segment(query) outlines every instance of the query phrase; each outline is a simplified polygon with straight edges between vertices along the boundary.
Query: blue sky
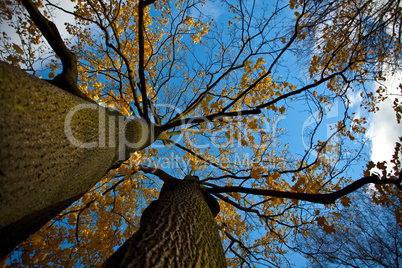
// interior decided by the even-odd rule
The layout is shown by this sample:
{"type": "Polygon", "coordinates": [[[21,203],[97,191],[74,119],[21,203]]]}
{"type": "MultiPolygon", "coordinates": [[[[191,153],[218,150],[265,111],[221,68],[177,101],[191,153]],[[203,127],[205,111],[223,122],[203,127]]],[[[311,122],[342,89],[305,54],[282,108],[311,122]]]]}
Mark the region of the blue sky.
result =
{"type": "MultiPolygon", "coordinates": [[[[371,120],[369,132],[361,139],[370,139],[366,145],[363,152],[370,158],[377,161],[387,160],[392,153],[395,138],[402,133],[402,126],[396,124],[395,116],[389,108],[390,103],[384,103],[381,107],[380,112],[370,117],[371,120]]],[[[305,102],[302,100],[290,103],[287,113],[276,118],[277,125],[286,129],[284,134],[281,138],[281,142],[289,142],[291,151],[297,154],[303,155],[305,150],[308,149],[308,140],[303,135],[308,128],[314,126],[314,116],[317,110],[315,107],[305,107],[305,102]]],[[[343,106],[335,102],[331,113],[326,115],[317,136],[318,139],[324,139],[329,137],[332,133],[330,126],[342,119],[343,113],[343,106]]],[[[228,19],[225,15],[225,10],[218,2],[209,1],[200,10],[213,18],[218,23],[227,23],[228,19]]],[[[55,24],[56,23],[62,35],[66,36],[66,32],[64,29],[64,23],[72,20],[72,16],[57,12],[55,24]]],[[[297,64],[297,58],[287,54],[286,60],[294,67],[291,74],[287,74],[292,78],[296,78],[304,74],[297,64]]],[[[351,170],[349,175],[359,179],[362,175],[362,168],[367,162],[360,162],[351,170]]],[[[356,101],[352,103],[351,109],[361,116],[366,116],[365,112],[359,107],[359,99],[355,96],[350,96],[356,101]]],[[[291,261],[295,263],[295,267],[304,267],[303,258],[296,254],[291,257],[291,261]]],[[[395,88],[401,80],[399,76],[390,82],[389,89],[395,88]]],[[[274,126],[270,123],[266,125],[270,130],[274,126]]],[[[67,9],[72,10],[72,5],[68,5],[67,9]]],[[[69,2],[64,1],[63,5],[69,2]]],[[[200,51],[204,48],[200,47],[200,51]]]]}
{"type": "MultiPolygon", "coordinates": [[[[375,114],[369,115],[370,125],[368,132],[364,138],[369,140],[366,151],[370,156],[371,160],[376,161],[388,161],[393,152],[393,148],[398,136],[402,133],[402,126],[397,124],[395,115],[390,100],[380,104],[380,111],[375,114]]],[[[297,147],[304,142],[301,134],[294,133],[301,133],[303,128],[303,123],[309,120],[310,114],[306,113],[302,118],[299,113],[298,108],[296,114],[292,116],[292,106],[285,115],[286,119],[282,118],[280,123],[282,127],[287,127],[290,138],[297,147]],[[294,137],[300,137],[297,141],[295,142],[294,137]]],[[[215,22],[225,24],[228,20],[225,8],[217,1],[207,1],[205,5],[198,9],[206,15],[213,17],[215,22]]],[[[68,36],[64,23],[67,22],[73,22],[72,16],[55,9],[54,21],[63,37],[68,36]]],[[[399,93],[397,87],[402,81],[402,74],[396,74],[387,80],[384,84],[387,87],[391,94],[395,93],[399,93]]],[[[358,116],[368,116],[360,107],[360,99],[358,95],[351,95],[349,99],[354,100],[351,106],[358,116]]],[[[74,3],[67,1],[59,1],[59,5],[68,10],[73,10],[74,3]]],[[[304,75],[301,70],[298,70],[296,63],[297,59],[288,56],[288,61],[293,61],[298,73],[292,75],[295,77],[304,75]]],[[[336,115],[326,120],[326,125],[336,121],[336,115]]],[[[1,29],[7,32],[7,28],[2,25],[1,29]]],[[[292,16],[294,12],[290,11],[288,15],[292,16]]],[[[329,129],[324,136],[330,134],[329,129]]],[[[46,78],[46,72],[42,75],[46,78]]],[[[16,38],[15,43],[19,42],[16,38]]],[[[15,35],[11,37],[17,38],[15,35]]]]}

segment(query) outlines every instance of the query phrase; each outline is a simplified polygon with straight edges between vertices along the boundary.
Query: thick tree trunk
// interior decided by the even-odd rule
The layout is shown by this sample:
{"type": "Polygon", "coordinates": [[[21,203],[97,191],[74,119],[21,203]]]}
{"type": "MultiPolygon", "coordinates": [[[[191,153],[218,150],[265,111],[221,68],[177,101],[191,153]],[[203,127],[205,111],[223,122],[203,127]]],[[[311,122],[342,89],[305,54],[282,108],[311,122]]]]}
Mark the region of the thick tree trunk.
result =
{"type": "Polygon", "coordinates": [[[225,257],[217,227],[209,206],[212,197],[201,190],[198,183],[194,181],[173,179],[166,182],[161,191],[159,199],[151,203],[149,207],[143,213],[138,231],[128,240],[103,264],[103,268],[128,267],[209,267],[226,267],[225,257]]]}
{"type": "Polygon", "coordinates": [[[120,113],[100,107],[94,103],[84,100],[5,63],[0,62],[0,257],[4,256],[20,243],[84,194],[105,175],[108,170],[120,160],[126,160],[130,152],[143,148],[151,143],[149,128],[143,128],[144,123],[138,120],[126,122],[120,113]],[[128,141],[136,143],[129,146],[128,141]],[[147,137],[142,139],[145,133],[147,137]]]}

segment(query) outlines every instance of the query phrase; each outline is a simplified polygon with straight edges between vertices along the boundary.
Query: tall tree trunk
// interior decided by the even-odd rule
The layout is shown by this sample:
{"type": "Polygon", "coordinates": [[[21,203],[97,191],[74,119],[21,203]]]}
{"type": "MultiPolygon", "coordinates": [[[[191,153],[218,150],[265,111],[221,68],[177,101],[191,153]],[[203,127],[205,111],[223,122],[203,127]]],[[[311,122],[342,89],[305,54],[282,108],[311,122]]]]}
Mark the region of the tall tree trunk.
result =
{"type": "Polygon", "coordinates": [[[211,196],[203,191],[195,181],[173,179],[166,181],[161,191],[159,199],[151,203],[142,215],[138,231],[128,240],[103,264],[103,268],[126,267],[220,267],[226,267],[225,257],[217,227],[211,211],[211,196]]]}
{"type": "Polygon", "coordinates": [[[99,181],[112,166],[128,158],[130,152],[143,148],[151,143],[151,133],[141,120],[133,120],[128,123],[120,113],[107,109],[68,93],[51,84],[39,79],[5,63],[0,62],[0,257],[4,256],[16,246],[84,194],[99,181]]]}

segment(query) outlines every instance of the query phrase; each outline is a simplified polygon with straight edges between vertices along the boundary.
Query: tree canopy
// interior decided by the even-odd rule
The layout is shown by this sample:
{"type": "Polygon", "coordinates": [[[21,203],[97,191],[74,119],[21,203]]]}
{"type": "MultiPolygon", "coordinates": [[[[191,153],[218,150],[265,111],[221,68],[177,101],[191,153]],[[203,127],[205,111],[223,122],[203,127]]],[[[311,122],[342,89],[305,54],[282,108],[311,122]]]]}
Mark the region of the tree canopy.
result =
{"type": "Polygon", "coordinates": [[[105,175],[96,186],[19,246],[3,262],[13,266],[94,266],[100,264],[137,229],[142,211],[157,196],[167,173],[178,178],[191,174],[199,177],[202,187],[218,199],[221,209],[216,218],[229,267],[252,266],[284,267],[290,265],[284,254],[292,248],[295,235],[308,235],[308,226],[315,225],[332,234],[338,216],[331,210],[348,209],[351,203],[349,194],[368,184],[376,191],[375,202],[379,204],[399,203],[394,208],[395,220],[402,225],[401,136],[389,161],[375,163],[364,157],[365,137],[371,114],[377,112],[379,103],[389,101],[393,103],[394,118],[400,125],[402,113],[401,98],[402,88],[387,88],[383,83],[400,71],[402,27],[400,1],[342,0],[239,1],[97,0],[73,0],[71,9],[50,0],[20,1],[5,0],[0,3],[0,20],[7,29],[1,35],[0,58],[41,78],[52,80],[54,84],[71,93],[118,111],[127,118],[139,117],[157,130],[156,141],[122,161],[105,175]],[[63,39],[55,39],[57,27],[49,22],[60,20],[56,12],[66,18],[63,39]],[[325,120],[336,111],[336,118],[328,135],[323,134],[327,127],[325,120]],[[359,97],[362,114],[356,113],[351,100],[355,95],[359,97]],[[322,209],[329,212],[320,215],[322,209]]]}

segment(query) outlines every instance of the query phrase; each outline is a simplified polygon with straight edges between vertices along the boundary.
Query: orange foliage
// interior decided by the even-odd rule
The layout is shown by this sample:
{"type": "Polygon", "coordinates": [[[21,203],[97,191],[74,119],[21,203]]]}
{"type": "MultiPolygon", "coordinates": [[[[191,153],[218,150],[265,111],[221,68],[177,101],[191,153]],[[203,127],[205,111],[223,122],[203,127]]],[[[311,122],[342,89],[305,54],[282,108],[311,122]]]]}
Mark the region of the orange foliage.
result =
{"type": "MultiPolygon", "coordinates": [[[[138,32],[138,1],[94,1],[75,0],[74,21],[66,23],[66,29],[71,36],[66,42],[77,56],[80,89],[99,104],[116,109],[127,117],[140,116],[143,98],[148,97],[154,123],[163,126],[188,118],[249,110],[264,110],[259,114],[248,116],[223,116],[207,122],[167,129],[160,138],[163,142],[134,154],[118,168],[111,171],[89,192],[23,243],[7,262],[10,267],[25,266],[33,267],[56,266],[95,266],[100,264],[137,229],[142,210],[157,196],[162,182],[152,175],[145,175],[138,169],[138,162],[160,167],[177,176],[193,173],[201,177],[205,187],[242,185],[250,188],[324,195],[338,190],[357,179],[342,175],[343,167],[338,167],[340,160],[330,156],[342,154],[342,145],[359,139],[366,132],[367,118],[347,114],[334,127],[335,135],[323,140],[315,139],[304,154],[294,155],[287,142],[280,139],[285,132],[280,127],[267,129],[266,124],[276,125],[281,115],[288,113],[302,94],[321,109],[320,118],[324,116],[324,107],[338,100],[348,106],[347,95],[359,91],[363,98],[362,105],[369,113],[377,111],[379,103],[389,97],[379,88],[377,95],[364,89],[370,79],[380,80],[385,76],[373,67],[379,62],[392,61],[392,55],[400,55],[401,45],[395,36],[371,29],[363,29],[361,18],[378,11],[367,1],[359,1],[362,7],[358,14],[352,1],[336,1],[336,5],[330,9],[331,16],[320,18],[319,9],[309,1],[289,0],[288,15],[294,14],[289,23],[293,23],[292,29],[285,27],[273,36],[263,31],[276,31],[274,17],[285,18],[279,11],[260,13],[241,3],[227,4],[226,23],[222,26],[211,16],[203,16],[195,7],[200,8],[208,2],[198,1],[192,5],[187,1],[157,1],[144,11],[144,50],[146,81],[146,97],[137,88],[139,53],[138,32]],[[282,73],[283,53],[309,53],[302,82],[282,73]],[[226,38],[219,37],[222,29],[227,34],[226,38]],[[381,45],[386,43],[390,45],[387,52],[381,45]]],[[[219,195],[221,210],[216,219],[221,232],[229,266],[238,267],[246,259],[255,254],[278,266],[284,263],[282,257],[298,227],[316,223],[329,233],[333,232],[337,214],[319,215],[319,207],[312,204],[303,212],[307,205],[304,201],[233,192],[219,195]]],[[[21,44],[16,44],[4,32],[0,49],[2,59],[16,65],[31,68],[44,58],[48,51],[39,33],[21,6],[6,2],[1,3],[1,19],[8,22],[21,38],[21,44]]],[[[369,176],[374,168],[380,171],[380,179],[395,178],[402,168],[400,160],[401,143],[397,143],[392,163],[369,163],[365,176],[369,176]]],[[[393,185],[385,184],[375,186],[375,200],[379,203],[388,203],[390,196],[400,198],[400,190],[393,185]]],[[[61,64],[54,58],[46,64],[50,69],[49,78],[54,77],[61,64]]],[[[401,118],[400,100],[394,99],[394,106],[399,123],[401,118]]],[[[350,197],[342,197],[336,206],[349,207],[350,197]]],[[[390,13],[400,18],[400,10],[389,9],[390,13]]],[[[396,216],[401,220],[402,211],[395,211],[396,216]]],[[[37,0],[37,6],[43,6],[45,2],[37,0]]],[[[329,210],[335,206],[325,205],[329,210]]]]}

